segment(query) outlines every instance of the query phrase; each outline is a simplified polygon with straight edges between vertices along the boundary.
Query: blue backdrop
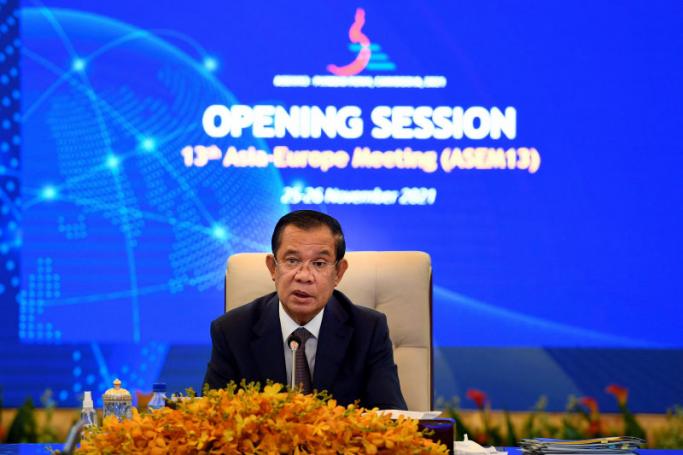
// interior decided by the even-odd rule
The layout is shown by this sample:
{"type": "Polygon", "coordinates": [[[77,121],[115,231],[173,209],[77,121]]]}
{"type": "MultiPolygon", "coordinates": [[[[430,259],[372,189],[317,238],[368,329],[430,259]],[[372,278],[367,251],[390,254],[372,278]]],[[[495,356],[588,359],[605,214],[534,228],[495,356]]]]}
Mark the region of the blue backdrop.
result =
{"type": "Polygon", "coordinates": [[[562,409],[569,394],[596,396],[605,409],[615,408],[602,389],[611,382],[629,386],[636,410],[660,412],[683,399],[683,326],[678,308],[681,300],[682,157],[676,133],[683,120],[680,53],[683,12],[678,2],[608,4],[524,2],[334,2],[166,3],[161,11],[157,4],[122,1],[112,4],[58,0],[3,5],[2,81],[3,137],[1,147],[2,253],[0,379],[9,406],[51,387],[62,405],[76,405],[83,390],[103,391],[116,376],[132,389],[148,390],[158,378],[176,390],[199,385],[209,352],[208,323],[222,312],[224,264],[231,252],[267,251],[273,223],[290,209],[315,208],[341,220],[350,250],[424,250],[432,256],[434,272],[434,325],[436,397],[462,396],[468,387],[487,389],[495,407],[528,409],[540,394],[548,395],[550,409],[562,409]],[[338,133],[311,137],[287,130],[279,137],[266,137],[279,120],[256,113],[239,134],[211,137],[202,121],[208,106],[280,106],[291,115],[292,106],[356,106],[363,131],[348,139],[342,133],[349,120],[325,124],[338,133]],[[323,172],[312,160],[299,167],[277,165],[277,147],[298,151],[329,150],[347,153],[348,163],[323,172]],[[468,125],[468,120],[400,115],[420,106],[480,114],[468,125]],[[223,160],[231,148],[260,150],[271,162],[233,165],[223,160]],[[393,111],[394,130],[386,139],[372,132],[392,119],[375,117],[377,106],[409,106],[393,111]],[[385,164],[407,148],[425,153],[422,167],[385,164]],[[395,201],[376,205],[359,191],[395,191],[395,201]],[[342,67],[358,57],[353,79],[335,77],[329,63],[342,67]],[[362,165],[358,147],[375,151],[376,167],[362,165]],[[495,136],[495,111],[505,112],[508,129],[495,136]],[[213,147],[214,159],[201,163],[202,147],[213,147]],[[330,87],[351,80],[374,87],[330,87]],[[350,34],[359,7],[365,23],[350,34]],[[332,194],[335,188],[347,196],[346,204],[332,194]],[[427,87],[385,87],[398,82],[427,87]],[[365,62],[361,43],[371,52],[365,62]]]}

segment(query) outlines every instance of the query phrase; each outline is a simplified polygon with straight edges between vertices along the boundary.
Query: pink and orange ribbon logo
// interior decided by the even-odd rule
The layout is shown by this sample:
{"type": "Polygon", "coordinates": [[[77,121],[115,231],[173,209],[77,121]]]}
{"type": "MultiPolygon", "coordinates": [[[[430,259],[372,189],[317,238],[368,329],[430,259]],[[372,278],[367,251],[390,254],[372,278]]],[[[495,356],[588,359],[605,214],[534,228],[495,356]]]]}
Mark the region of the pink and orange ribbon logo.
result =
{"type": "Polygon", "coordinates": [[[362,70],[366,68],[371,57],[370,40],[361,30],[365,23],[365,11],[361,8],[357,8],[355,15],[355,19],[349,30],[349,38],[352,43],[360,44],[360,48],[355,60],[344,66],[339,66],[332,64],[327,65],[327,70],[338,76],[351,76],[359,74],[362,70]]]}

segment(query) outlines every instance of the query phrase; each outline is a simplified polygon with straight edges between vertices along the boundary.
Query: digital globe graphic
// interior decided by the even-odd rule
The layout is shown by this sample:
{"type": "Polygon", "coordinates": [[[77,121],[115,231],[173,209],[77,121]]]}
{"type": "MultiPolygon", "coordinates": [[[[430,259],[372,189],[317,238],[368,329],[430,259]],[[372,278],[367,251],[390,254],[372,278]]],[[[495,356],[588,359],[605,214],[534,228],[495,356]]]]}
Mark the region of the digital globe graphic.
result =
{"type": "MultiPolygon", "coordinates": [[[[208,352],[208,323],[222,312],[225,259],[235,251],[267,251],[272,225],[288,209],[278,201],[283,185],[275,168],[234,170],[216,166],[202,168],[185,166],[180,151],[184,146],[202,142],[201,115],[205,105],[237,103],[237,99],[211,74],[216,65],[196,44],[176,36],[171,39],[96,15],[60,9],[28,8],[21,11],[23,122],[22,176],[23,212],[22,291],[19,306],[19,338],[23,344],[71,346],[62,361],[73,364],[73,386],[56,392],[60,400],[74,400],[83,387],[103,390],[115,376],[133,387],[148,388],[160,373],[172,345],[202,346],[201,352],[208,352]]],[[[240,138],[224,145],[243,145],[240,138]]],[[[204,371],[196,371],[198,382],[204,371]]]]}

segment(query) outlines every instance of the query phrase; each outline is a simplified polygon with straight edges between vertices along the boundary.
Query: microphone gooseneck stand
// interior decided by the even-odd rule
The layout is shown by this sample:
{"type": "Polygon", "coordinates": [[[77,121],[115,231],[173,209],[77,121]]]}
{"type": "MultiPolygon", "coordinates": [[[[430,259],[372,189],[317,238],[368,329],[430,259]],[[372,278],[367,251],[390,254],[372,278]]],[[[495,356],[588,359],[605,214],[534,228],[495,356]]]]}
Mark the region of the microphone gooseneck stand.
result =
{"type": "Polygon", "coordinates": [[[296,335],[292,334],[287,338],[287,344],[292,352],[291,357],[292,359],[290,381],[291,385],[289,389],[294,390],[297,388],[296,379],[296,355],[298,350],[302,343],[300,338],[296,335]]]}

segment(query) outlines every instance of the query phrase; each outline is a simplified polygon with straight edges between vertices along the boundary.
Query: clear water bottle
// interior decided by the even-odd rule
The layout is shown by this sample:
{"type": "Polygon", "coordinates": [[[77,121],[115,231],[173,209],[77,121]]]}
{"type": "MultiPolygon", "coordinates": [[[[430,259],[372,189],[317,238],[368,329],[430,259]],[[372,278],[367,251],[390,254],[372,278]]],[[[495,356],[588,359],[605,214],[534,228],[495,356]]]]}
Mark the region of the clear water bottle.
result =
{"type": "Polygon", "coordinates": [[[82,405],[81,420],[86,427],[92,427],[97,426],[97,415],[93,404],[92,395],[92,391],[85,391],[83,400],[82,405]]]}
{"type": "Polygon", "coordinates": [[[153,383],[153,394],[148,404],[148,408],[152,411],[165,407],[166,391],[166,383],[153,383]]]}

